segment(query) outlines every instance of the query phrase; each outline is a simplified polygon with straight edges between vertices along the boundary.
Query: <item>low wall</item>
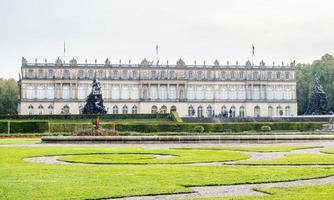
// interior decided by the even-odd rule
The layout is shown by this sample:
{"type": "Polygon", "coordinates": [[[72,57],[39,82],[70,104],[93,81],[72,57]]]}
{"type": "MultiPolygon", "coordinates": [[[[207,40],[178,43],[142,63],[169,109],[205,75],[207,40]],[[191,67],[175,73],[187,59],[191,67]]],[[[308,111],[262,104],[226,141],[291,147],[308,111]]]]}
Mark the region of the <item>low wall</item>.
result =
{"type": "Polygon", "coordinates": [[[334,140],[334,135],[213,135],[209,136],[202,135],[198,136],[46,136],[42,137],[42,142],[45,143],[107,143],[126,144],[165,143],[223,143],[230,142],[239,143],[246,142],[257,143],[266,142],[301,141],[327,141],[334,140]]]}

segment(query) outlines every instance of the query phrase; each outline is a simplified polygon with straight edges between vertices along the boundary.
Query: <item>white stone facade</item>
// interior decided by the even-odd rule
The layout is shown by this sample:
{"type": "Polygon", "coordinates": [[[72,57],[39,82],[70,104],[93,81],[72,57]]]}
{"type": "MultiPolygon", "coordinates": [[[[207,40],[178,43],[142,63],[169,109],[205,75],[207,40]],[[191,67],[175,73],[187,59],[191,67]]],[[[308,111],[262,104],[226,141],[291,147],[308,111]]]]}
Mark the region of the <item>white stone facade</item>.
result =
{"type": "Polygon", "coordinates": [[[296,85],[294,67],[294,63],[289,65],[267,66],[263,61],[257,66],[252,65],[248,60],[245,65],[231,64],[222,65],[216,60],[213,65],[186,65],[180,58],[176,65],[164,64],[154,64],[145,59],[139,64],[111,64],[108,58],[104,64],[77,64],[76,60],[72,59],[69,64],[65,64],[59,59],[54,63],[29,63],[23,57],[21,71],[22,77],[20,81],[20,98],[19,113],[24,115],[31,114],[59,114],[63,113],[78,114],[85,103],[85,99],[91,91],[91,84],[95,73],[102,86],[104,102],[109,114],[120,114],[165,112],[169,113],[171,109],[176,109],[181,117],[204,117],[218,115],[224,111],[235,117],[252,117],[256,116],[267,117],[297,116],[296,92],[296,85]]]}

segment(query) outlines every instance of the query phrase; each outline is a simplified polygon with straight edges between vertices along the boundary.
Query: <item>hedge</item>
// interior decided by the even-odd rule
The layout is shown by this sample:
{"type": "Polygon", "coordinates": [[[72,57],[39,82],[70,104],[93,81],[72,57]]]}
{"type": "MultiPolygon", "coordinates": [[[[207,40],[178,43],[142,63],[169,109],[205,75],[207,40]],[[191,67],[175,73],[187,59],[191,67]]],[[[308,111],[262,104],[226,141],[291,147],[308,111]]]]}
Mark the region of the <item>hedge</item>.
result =
{"type": "MultiPolygon", "coordinates": [[[[51,123],[49,124],[50,128],[50,132],[52,133],[57,132],[68,132],[68,133],[76,131],[85,129],[93,127],[91,123],[51,123]]],[[[102,123],[99,125],[103,128],[108,129],[115,129],[115,124],[113,123],[102,123]]]]}
{"type": "Polygon", "coordinates": [[[58,119],[62,120],[71,119],[95,119],[98,117],[101,119],[114,119],[143,118],[149,118],[147,119],[158,118],[169,119],[171,115],[167,114],[99,114],[101,115],[95,114],[73,114],[69,115],[0,115],[0,119],[5,120],[54,120],[58,119]]]}
{"type": "Polygon", "coordinates": [[[10,133],[41,133],[48,132],[49,130],[49,125],[48,121],[1,121],[0,124],[0,133],[8,133],[8,123],[10,123],[10,133]]]}

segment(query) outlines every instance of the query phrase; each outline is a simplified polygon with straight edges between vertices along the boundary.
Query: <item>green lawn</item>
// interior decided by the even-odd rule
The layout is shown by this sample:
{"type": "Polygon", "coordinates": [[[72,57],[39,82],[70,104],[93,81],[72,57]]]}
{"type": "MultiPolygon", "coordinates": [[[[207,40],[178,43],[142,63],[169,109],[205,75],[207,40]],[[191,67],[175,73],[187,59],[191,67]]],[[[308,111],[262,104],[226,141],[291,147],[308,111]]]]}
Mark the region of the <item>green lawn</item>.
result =
{"type": "MultiPolygon", "coordinates": [[[[85,146],[75,147],[14,147],[2,146],[0,150],[0,199],[87,199],[117,197],[125,196],[190,192],[189,186],[219,185],[249,183],[270,182],[313,178],[334,175],[334,168],[296,167],[275,167],[269,166],[265,167],[261,166],[202,166],[180,165],[103,165],[99,164],[77,165],[60,165],[24,162],[23,158],[43,155],[109,153],[145,153],[155,151],[164,154],[178,154],[174,161],[176,162],[181,161],[186,158],[188,162],[195,161],[207,161],[205,157],[200,155],[202,151],[193,151],[191,155],[189,150],[150,150],[138,148],[115,148],[85,146]]],[[[248,156],[238,152],[217,151],[211,158],[228,159],[233,155],[246,158],[248,156]]],[[[153,159],[148,155],[138,155],[149,160],[159,160],[153,159]]],[[[125,159],[128,163],[131,159],[138,160],[138,157],[131,158],[131,156],[125,159]]],[[[115,157],[111,159],[120,161],[123,159],[115,157]]],[[[213,151],[207,151],[208,154],[213,151]]]]}
{"type": "Polygon", "coordinates": [[[7,144],[34,144],[42,142],[40,138],[0,138],[0,145],[7,144]]]}
{"type": "Polygon", "coordinates": [[[321,185],[317,186],[297,187],[293,187],[271,188],[262,188],[259,190],[268,193],[272,195],[254,196],[234,197],[216,198],[212,198],[192,199],[195,200],[333,200],[334,198],[334,185],[321,185]]]}
{"type": "Polygon", "coordinates": [[[323,146],[265,146],[247,147],[227,147],[221,146],[223,147],[203,147],[195,148],[197,147],[187,148],[177,148],[180,149],[186,149],[209,150],[223,150],[240,151],[259,152],[289,152],[295,150],[307,149],[314,148],[320,148],[323,146]]]}

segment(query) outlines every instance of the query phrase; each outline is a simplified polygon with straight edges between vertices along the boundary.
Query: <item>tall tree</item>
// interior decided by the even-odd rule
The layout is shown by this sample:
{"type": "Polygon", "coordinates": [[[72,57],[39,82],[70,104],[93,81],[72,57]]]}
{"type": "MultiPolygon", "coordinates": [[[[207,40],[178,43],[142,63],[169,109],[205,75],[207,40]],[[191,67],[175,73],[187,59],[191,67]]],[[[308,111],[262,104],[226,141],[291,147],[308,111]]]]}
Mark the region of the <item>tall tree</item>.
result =
{"type": "Polygon", "coordinates": [[[18,100],[18,96],[19,90],[16,80],[12,79],[0,79],[0,114],[12,114],[17,113],[18,100]]]}

